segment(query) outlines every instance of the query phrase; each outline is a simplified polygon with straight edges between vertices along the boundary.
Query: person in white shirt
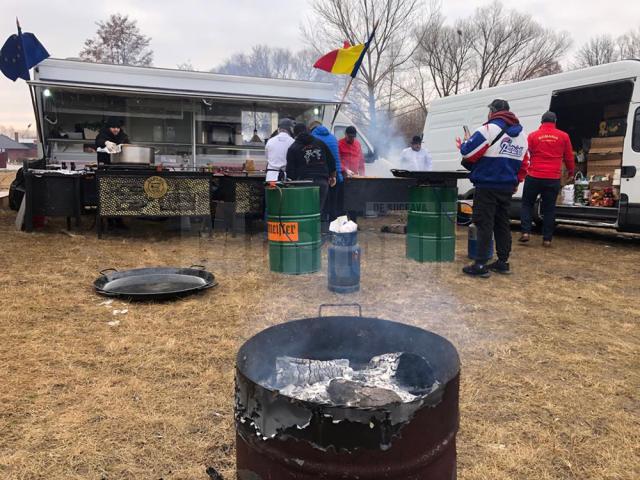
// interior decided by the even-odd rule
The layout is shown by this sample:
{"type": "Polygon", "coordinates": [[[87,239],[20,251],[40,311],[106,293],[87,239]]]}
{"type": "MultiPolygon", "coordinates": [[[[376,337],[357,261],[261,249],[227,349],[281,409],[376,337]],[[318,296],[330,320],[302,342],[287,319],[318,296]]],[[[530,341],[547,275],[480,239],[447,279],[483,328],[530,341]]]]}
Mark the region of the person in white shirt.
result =
{"type": "Polygon", "coordinates": [[[422,148],[422,138],[416,135],[412,139],[411,146],[403,150],[401,156],[401,163],[400,168],[412,171],[432,171],[432,158],[426,148],[422,148]]]}
{"type": "Polygon", "coordinates": [[[288,149],[294,142],[292,135],[293,121],[287,118],[283,118],[278,125],[278,133],[267,141],[265,148],[265,154],[267,162],[266,182],[278,181],[281,174],[284,175],[287,163],[286,159],[288,149]]]}

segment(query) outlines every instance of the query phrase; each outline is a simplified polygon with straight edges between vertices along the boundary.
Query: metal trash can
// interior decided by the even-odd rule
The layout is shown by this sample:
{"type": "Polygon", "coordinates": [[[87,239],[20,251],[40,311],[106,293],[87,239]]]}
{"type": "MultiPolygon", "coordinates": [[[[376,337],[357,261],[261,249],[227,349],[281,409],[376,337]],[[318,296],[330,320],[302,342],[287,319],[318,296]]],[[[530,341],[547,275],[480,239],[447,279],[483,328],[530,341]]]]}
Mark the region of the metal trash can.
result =
{"type": "Polygon", "coordinates": [[[457,188],[443,185],[421,185],[410,188],[410,209],[408,215],[406,243],[406,257],[421,262],[450,262],[454,260],[455,254],[455,237],[457,198],[457,188]]]}
{"type": "Polygon", "coordinates": [[[269,262],[271,271],[288,274],[301,274],[319,271],[321,267],[321,233],[319,201],[319,187],[315,186],[268,186],[265,191],[267,206],[267,223],[269,246],[269,262]]]}
{"type": "Polygon", "coordinates": [[[328,290],[338,293],[350,293],[358,291],[360,287],[360,265],[361,249],[357,242],[357,231],[350,233],[331,233],[331,243],[328,249],[328,290]]]}

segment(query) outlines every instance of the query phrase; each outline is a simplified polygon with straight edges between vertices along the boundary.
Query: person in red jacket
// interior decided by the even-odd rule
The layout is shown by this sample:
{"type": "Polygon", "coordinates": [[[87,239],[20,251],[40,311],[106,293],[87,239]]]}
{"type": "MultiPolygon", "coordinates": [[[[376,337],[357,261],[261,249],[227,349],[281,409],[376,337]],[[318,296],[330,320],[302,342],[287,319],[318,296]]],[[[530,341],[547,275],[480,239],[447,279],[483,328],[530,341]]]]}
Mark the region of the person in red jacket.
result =
{"type": "Polygon", "coordinates": [[[556,128],[557,117],[554,112],[548,111],[542,115],[540,128],[529,134],[528,139],[530,162],[522,196],[521,219],[522,234],[519,241],[524,243],[529,241],[532,225],[532,213],[537,196],[541,195],[543,222],[543,246],[550,246],[555,226],[555,209],[557,196],[561,188],[562,162],[564,161],[569,177],[573,176],[575,168],[574,157],[571,142],[567,133],[556,128]]]}
{"type": "Polygon", "coordinates": [[[339,154],[342,164],[343,175],[350,177],[355,175],[364,176],[365,172],[365,163],[360,142],[356,139],[357,133],[355,126],[348,126],[345,131],[345,137],[338,141],[339,154]]]}

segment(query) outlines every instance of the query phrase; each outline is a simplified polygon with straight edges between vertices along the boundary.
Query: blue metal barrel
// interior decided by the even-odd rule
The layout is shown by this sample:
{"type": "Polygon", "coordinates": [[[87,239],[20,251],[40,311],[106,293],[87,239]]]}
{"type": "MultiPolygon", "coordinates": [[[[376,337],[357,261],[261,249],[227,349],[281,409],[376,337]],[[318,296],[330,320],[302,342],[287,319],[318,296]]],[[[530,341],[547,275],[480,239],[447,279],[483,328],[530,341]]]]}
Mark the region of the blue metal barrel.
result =
{"type": "Polygon", "coordinates": [[[361,249],[357,242],[357,232],[350,233],[332,233],[332,238],[328,250],[328,290],[338,293],[350,293],[358,291],[360,287],[360,263],[361,249]]]}

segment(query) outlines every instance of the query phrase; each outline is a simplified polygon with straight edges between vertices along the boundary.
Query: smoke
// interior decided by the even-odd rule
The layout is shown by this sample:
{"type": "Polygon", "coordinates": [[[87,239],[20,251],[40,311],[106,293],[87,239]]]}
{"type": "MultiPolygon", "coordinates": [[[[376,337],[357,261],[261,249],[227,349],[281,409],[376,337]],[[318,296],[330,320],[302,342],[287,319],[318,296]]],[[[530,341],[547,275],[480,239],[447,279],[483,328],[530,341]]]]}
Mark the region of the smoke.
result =
{"type": "Polygon", "coordinates": [[[403,168],[400,161],[401,151],[408,146],[408,142],[400,131],[395,121],[385,112],[379,112],[376,116],[375,123],[369,126],[367,133],[368,138],[374,147],[377,157],[373,163],[366,164],[365,171],[367,176],[384,177],[392,177],[391,169],[399,169],[403,168]]]}

